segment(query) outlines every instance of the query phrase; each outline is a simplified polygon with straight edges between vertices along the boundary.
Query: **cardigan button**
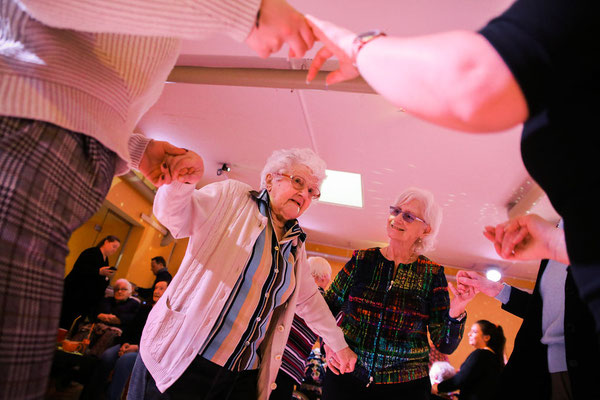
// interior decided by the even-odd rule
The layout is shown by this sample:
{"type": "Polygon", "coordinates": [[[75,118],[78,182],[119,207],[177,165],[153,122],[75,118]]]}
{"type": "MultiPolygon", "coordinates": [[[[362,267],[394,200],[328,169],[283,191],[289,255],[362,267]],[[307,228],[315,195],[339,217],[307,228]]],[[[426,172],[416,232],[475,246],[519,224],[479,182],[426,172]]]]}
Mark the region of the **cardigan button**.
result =
{"type": "Polygon", "coordinates": [[[283,325],[279,325],[277,328],[279,332],[284,332],[285,329],[283,325]]]}
{"type": "Polygon", "coordinates": [[[282,356],[279,354],[275,356],[275,360],[277,361],[281,360],[282,356]]]}
{"type": "Polygon", "coordinates": [[[277,388],[277,384],[276,383],[272,383],[270,386],[271,389],[274,390],[277,388]]]}

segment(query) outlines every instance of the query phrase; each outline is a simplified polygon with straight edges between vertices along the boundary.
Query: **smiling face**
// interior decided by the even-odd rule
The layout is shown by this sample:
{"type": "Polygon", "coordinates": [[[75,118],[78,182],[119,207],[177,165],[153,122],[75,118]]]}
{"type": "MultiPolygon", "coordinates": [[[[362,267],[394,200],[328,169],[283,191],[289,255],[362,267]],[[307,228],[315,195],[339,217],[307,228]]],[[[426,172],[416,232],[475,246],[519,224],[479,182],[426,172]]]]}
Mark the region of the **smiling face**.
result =
{"type": "Polygon", "coordinates": [[[306,166],[301,164],[297,164],[284,173],[291,176],[301,176],[306,181],[306,185],[302,190],[294,189],[292,182],[288,177],[275,174],[267,174],[266,178],[267,188],[271,184],[270,196],[272,212],[274,217],[280,221],[287,221],[295,219],[304,213],[311,203],[312,199],[308,192],[308,186],[317,186],[318,180],[312,175],[312,171],[306,166]]]}
{"type": "MultiPolygon", "coordinates": [[[[387,222],[387,233],[390,240],[396,240],[412,244],[429,232],[430,230],[429,226],[421,221],[415,220],[411,223],[404,220],[402,213],[401,213],[396,216],[389,214],[387,222]]],[[[420,201],[414,199],[402,204],[396,204],[395,206],[400,208],[404,211],[409,212],[421,219],[423,219],[424,207],[420,201]]]]}
{"type": "Polygon", "coordinates": [[[478,323],[472,324],[472,326],[468,334],[469,344],[478,349],[486,348],[487,342],[490,338],[489,335],[484,335],[478,323]]]}

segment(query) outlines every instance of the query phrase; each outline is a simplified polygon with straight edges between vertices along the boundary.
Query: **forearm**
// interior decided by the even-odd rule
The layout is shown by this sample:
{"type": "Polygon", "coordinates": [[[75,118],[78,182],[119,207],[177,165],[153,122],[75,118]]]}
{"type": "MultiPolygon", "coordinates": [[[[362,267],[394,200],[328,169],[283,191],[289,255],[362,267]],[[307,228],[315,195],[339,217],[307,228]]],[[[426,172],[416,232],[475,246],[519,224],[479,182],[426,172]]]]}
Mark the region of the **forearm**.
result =
{"type": "Polygon", "coordinates": [[[34,18],[49,26],[57,28],[99,33],[109,33],[177,37],[191,39],[197,39],[215,32],[225,33],[239,41],[243,41],[248,35],[254,25],[261,0],[145,0],[62,0],[20,0],[21,5],[34,18]]]}
{"type": "Polygon", "coordinates": [[[413,38],[381,37],[365,45],[358,54],[356,62],[360,73],[375,90],[395,105],[425,120],[453,129],[474,132],[483,132],[504,130],[524,121],[527,116],[527,106],[521,91],[507,66],[487,40],[477,33],[466,31],[455,31],[413,38]]]}

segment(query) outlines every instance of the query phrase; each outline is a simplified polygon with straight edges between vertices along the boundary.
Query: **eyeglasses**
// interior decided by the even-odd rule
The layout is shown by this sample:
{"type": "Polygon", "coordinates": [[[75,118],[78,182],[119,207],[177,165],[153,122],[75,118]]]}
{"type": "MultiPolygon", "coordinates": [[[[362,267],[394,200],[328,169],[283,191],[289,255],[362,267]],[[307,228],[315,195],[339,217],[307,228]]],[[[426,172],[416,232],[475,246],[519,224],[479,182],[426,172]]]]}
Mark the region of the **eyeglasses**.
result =
{"type": "Polygon", "coordinates": [[[395,217],[399,215],[402,215],[403,220],[408,223],[412,223],[416,220],[420,221],[427,225],[427,223],[422,219],[418,217],[412,213],[408,211],[404,211],[399,207],[394,206],[390,206],[390,214],[395,217]]]}
{"type": "MultiPolygon", "coordinates": [[[[290,179],[294,189],[302,191],[307,186],[306,180],[300,176],[290,175],[282,173],[274,173],[274,175],[279,175],[290,179]]],[[[313,199],[318,199],[321,193],[317,186],[308,186],[308,192],[309,196],[313,199]]]]}
{"type": "Polygon", "coordinates": [[[113,292],[114,291],[116,292],[119,291],[128,291],[128,288],[124,287],[126,288],[114,288],[113,292]]]}

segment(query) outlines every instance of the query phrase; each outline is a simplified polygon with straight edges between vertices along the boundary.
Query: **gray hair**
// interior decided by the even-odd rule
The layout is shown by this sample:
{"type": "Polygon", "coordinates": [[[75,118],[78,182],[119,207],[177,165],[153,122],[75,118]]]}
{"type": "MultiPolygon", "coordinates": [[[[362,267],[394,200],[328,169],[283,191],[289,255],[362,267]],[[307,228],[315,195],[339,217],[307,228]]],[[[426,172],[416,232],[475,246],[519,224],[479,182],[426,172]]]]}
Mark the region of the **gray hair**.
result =
{"type": "Polygon", "coordinates": [[[326,278],[330,279],[332,271],[330,264],[325,258],[318,256],[308,257],[308,262],[310,266],[311,275],[316,278],[326,278]]]}
{"type": "Polygon", "coordinates": [[[114,285],[115,286],[119,283],[125,283],[128,289],[128,292],[131,294],[133,290],[132,284],[127,280],[123,278],[121,278],[117,280],[114,285]]]}
{"type": "Polygon", "coordinates": [[[313,175],[318,180],[317,185],[320,187],[326,176],[325,174],[326,164],[314,151],[308,148],[299,149],[297,148],[278,150],[274,151],[268,159],[261,173],[261,189],[266,188],[266,177],[268,174],[279,173],[289,170],[294,166],[299,164],[307,166],[311,170],[313,175]]]}
{"type": "Polygon", "coordinates": [[[432,193],[426,190],[415,187],[409,187],[402,192],[397,198],[395,204],[400,206],[412,200],[419,201],[424,207],[424,213],[423,218],[430,228],[430,232],[415,244],[415,252],[418,254],[422,254],[433,249],[434,247],[436,238],[438,234],[442,219],[442,209],[435,201],[432,193]]]}

